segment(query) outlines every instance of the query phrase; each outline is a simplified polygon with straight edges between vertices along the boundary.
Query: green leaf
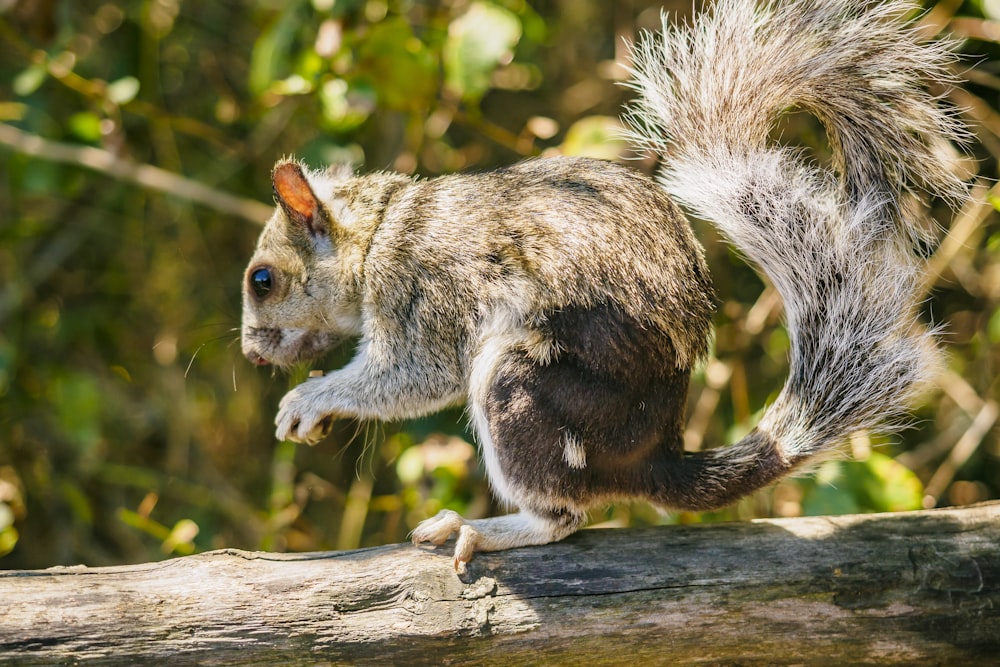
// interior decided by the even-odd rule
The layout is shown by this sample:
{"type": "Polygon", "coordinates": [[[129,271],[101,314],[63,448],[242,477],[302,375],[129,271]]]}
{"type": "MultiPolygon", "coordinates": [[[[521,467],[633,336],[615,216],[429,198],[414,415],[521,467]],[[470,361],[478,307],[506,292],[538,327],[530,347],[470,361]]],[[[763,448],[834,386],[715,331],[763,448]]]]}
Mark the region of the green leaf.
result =
{"type": "Polygon", "coordinates": [[[196,548],[193,540],[200,531],[198,524],[189,519],[181,519],[174,526],[167,537],[163,542],[160,549],[164,553],[176,553],[182,555],[189,555],[195,552],[196,548]]]}
{"type": "Polygon", "coordinates": [[[25,116],[28,109],[28,106],[22,103],[10,102],[0,102],[0,121],[15,121],[22,120],[25,116]]]}
{"type": "Polygon", "coordinates": [[[92,449],[100,439],[101,430],[100,422],[105,396],[93,377],[84,373],[69,373],[53,380],[48,388],[48,398],[55,411],[56,420],[66,437],[77,444],[81,452],[86,452],[92,449]]]}
{"type": "Polygon", "coordinates": [[[396,463],[396,469],[397,475],[401,482],[405,484],[416,484],[423,476],[425,467],[423,453],[420,447],[410,447],[401,454],[396,463]]]}
{"type": "Polygon", "coordinates": [[[153,520],[148,517],[126,508],[118,508],[117,515],[120,520],[127,525],[151,536],[161,541],[168,539],[171,531],[161,524],[153,520]]]}
{"type": "Polygon", "coordinates": [[[507,10],[488,2],[474,2],[466,13],[451,22],[443,51],[443,56],[446,85],[467,101],[477,102],[490,87],[491,75],[498,66],[512,59],[512,51],[519,41],[522,33],[521,23],[516,15],[507,10]]]}
{"type": "Polygon", "coordinates": [[[14,514],[7,503],[3,502],[0,502],[0,532],[4,531],[13,526],[14,518],[14,514]]]}
{"type": "Polygon", "coordinates": [[[524,38],[537,44],[545,42],[549,35],[550,29],[546,19],[526,3],[521,3],[519,7],[512,7],[517,13],[521,21],[524,38]]]}
{"type": "Polygon", "coordinates": [[[276,21],[260,35],[253,46],[249,70],[249,87],[254,94],[259,95],[268,90],[274,81],[292,70],[290,50],[300,23],[296,14],[303,1],[297,0],[287,4],[276,21]]]}
{"type": "Polygon", "coordinates": [[[77,138],[88,143],[97,143],[101,137],[101,119],[95,114],[91,112],[80,112],[71,116],[67,121],[67,125],[71,133],[77,138]]]}
{"type": "Polygon", "coordinates": [[[914,473],[890,457],[874,451],[866,461],[857,463],[866,468],[866,474],[860,476],[869,505],[875,511],[888,512],[916,510],[922,508],[923,494],[923,485],[914,473]]]}
{"type": "Polygon", "coordinates": [[[1000,344],[1000,308],[996,308],[990,317],[988,325],[988,336],[992,344],[1000,344]]]}
{"type": "Polygon", "coordinates": [[[331,79],[322,85],[319,92],[319,99],[322,110],[322,116],[326,126],[331,132],[348,132],[360,126],[375,109],[376,93],[374,89],[362,82],[351,85],[343,79],[331,79]]]}
{"type": "Polygon", "coordinates": [[[15,347],[4,340],[0,336],[0,400],[6,395],[10,386],[15,367],[16,351],[15,347]]]}
{"type": "Polygon", "coordinates": [[[621,126],[618,120],[612,117],[604,116],[591,116],[582,119],[573,124],[568,130],[560,148],[561,154],[573,156],[583,156],[611,160],[618,158],[625,152],[627,146],[621,135],[621,126]]]}
{"type": "Polygon", "coordinates": [[[59,484],[62,497],[76,521],[88,525],[93,525],[94,521],[94,513],[91,504],[91,498],[87,495],[82,487],[73,480],[64,480],[59,484]]]}
{"type": "Polygon", "coordinates": [[[1000,197],[995,195],[991,194],[986,197],[988,202],[996,211],[1000,211],[1000,197]]]}
{"type": "Polygon", "coordinates": [[[400,17],[386,20],[374,26],[364,41],[358,48],[357,76],[352,82],[351,89],[363,90],[366,84],[376,90],[383,105],[388,109],[415,112],[424,111],[432,105],[438,90],[437,62],[433,54],[423,42],[414,35],[408,23],[400,17]]]}
{"type": "Polygon", "coordinates": [[[861,509],[852,495],[834,487],[823,486],[815,488],[803,503],[803,513],[807,516],[834,516],[861,513],[861,509]]]}
{"type": "MultiPolygon", "coordinates": [[[[0,557],[1,557],[9,553],[16,545],[19,535],[17,529],[12,525],[8,525],[7,527],[0,529],[0,557]]],[[[7,506],[0,504],[0,509],[7,506]]]]}
{"type": "Polygon", "coordinates": [[[861,512],[888,512],[921,509],[923,496],[922,484],[913,472],[886,455],[873,451],[865,461],[829,461],[820,466],[814,478],[801,482],[804,488],[803,511],[807,515],[841,514],[861,512]]]}
{"type": "Polygon", "coordinates": [[[298,74],[294,74],[286,78],[275,82],[271,85],[270,90],[284,96],[304,95],[313,91],[313,84],[298,74]]]}

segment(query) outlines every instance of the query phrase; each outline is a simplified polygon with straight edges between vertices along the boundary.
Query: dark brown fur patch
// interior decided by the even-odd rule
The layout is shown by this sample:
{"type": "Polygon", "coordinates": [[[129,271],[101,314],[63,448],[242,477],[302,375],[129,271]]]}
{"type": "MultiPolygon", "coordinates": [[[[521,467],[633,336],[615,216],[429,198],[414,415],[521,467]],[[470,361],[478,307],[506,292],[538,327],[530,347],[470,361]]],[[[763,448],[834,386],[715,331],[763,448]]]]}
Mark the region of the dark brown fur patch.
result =
{"type": "Polygon", "coordinates": [[[649,490],[645,498],[664,507],[694,511],[707,511],[721,508],[756,490],[776,481],[789,472],[796,462],[789,462],[784,458],[779,444],[768,434],[754,429],[747,437],[730,446],[693,453],[685,453],[681,457],[668,453],[651,462],[643,483],[649,490]]]}
{"type": "Polygon", "coordinates": [[[504,476],[511,481],[531,480],[535,492],[571,500],[582,506],[599,499],[623,495],[646,495],[649,490],[636,485],[645,478],[641,473],[653,459],[680,455],[682,422],[688,383],[688,370],[678,369],[670,338],[663,332],[635,321],[613,306],[604,305],[593,308],[568,308],[549,314],[543,329],[561,347],[557,360],[543,366],[522,352],[512,352],[500,363],[486,405],[492,436],[504,476]],[[586,465],[576,468],[565,460],[565,439],[571,438],[586,452],[586,465]]]}

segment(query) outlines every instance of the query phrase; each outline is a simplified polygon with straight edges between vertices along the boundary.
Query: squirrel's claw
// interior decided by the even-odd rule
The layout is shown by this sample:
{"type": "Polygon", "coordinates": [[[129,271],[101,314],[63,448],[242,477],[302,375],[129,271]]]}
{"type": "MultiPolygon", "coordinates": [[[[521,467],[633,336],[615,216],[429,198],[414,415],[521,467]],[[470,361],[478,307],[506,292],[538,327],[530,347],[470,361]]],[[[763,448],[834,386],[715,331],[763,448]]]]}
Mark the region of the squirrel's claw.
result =
{"type": "Polygon", "coordinates": [[[325,437],[331,429],[334,416],[330,410],[323,407],[323,398],[324,392],[320,382],[312,381],[297,386],[283,397],[275,421],[277,439],[315,445],[325,437]]]}
{"type": "Polygon", "coordinates": [[[441,511],[436,515],[420,522],[411,534],[412,543],[417,546],[423,542],[428,542],[436,546],[444,543],[454,534],[459,535],[455,546],[453,562],[456,571],[460,574],[465,572],[467,564],[471,559],[476,548],[479,535],[477,531],[470,525],[456,512],[446,509],[441,511]]]}

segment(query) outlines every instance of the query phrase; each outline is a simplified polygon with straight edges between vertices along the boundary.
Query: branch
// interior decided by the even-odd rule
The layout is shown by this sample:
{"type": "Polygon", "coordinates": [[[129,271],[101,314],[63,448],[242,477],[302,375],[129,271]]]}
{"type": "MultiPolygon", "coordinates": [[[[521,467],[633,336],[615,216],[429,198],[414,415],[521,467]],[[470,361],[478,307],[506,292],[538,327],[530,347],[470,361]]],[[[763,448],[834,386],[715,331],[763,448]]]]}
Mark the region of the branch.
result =
{"type": "Polygon", "coordinates": [[[329,661],[340,664],[586,664],[590,665],[651,664],[986,664],[1000,651],[1000,502],[964,508],[895,514],[767,520],[739,524],[583,531],[559,544],[475,556],[466,575],[456,576],[447,549],[429,550],[400,545],[333,553],[275,554],[226,550],[142,565],[100,568],[77,567],[0,573],[0,661],[33,664],[92,662],[103,664],[297,664],[329,661]]]}
{"type": "Polygon", "coordinates": [[[119,180],[136,184],[151,190],[195,202],[224,214],[240,217],[257,224],[263,224],[271,215],[273,208],[257,201],[236,196],[160,168],[123,159],[104,149],[56,142],[23,131],[6,124],[0,123],[0,144],[27,155],[49,161],[75,165],[105,174],[119,180]]]}

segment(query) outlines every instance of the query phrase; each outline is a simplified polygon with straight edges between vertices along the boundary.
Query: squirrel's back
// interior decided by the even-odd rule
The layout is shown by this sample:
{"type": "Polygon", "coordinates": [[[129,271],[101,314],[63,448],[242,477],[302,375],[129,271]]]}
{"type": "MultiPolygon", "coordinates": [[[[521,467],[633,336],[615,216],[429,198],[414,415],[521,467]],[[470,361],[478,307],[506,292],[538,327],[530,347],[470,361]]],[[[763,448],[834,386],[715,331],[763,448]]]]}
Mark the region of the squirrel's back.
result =
{"type": "Polygon", "coordinates": [[[371,288],[381,292],[371,298],[397,313],[396,300],[410,299],[409,294],[399,293],[399,275],[422,276],[422,291],[430,295],[442,290],[450,294],[436,299],[438,309],[449,307],[476,316],[487,316],[491,308],[502,307],[518,317],[539,320],[556,310],[612,304],[642,326],[655,326],[670,337],[681,367],[689,368],[706,354],[714,304],[710,278],[701,249],[681,211],[661,188],[636,170],[610,162],[585,158],[556,157],[531,159],[488,173],[457,174],[409,183],[394,197],[374,237],[366,265],[391,268],[380,282],[372,271],[365,272],[371,288]]]}

